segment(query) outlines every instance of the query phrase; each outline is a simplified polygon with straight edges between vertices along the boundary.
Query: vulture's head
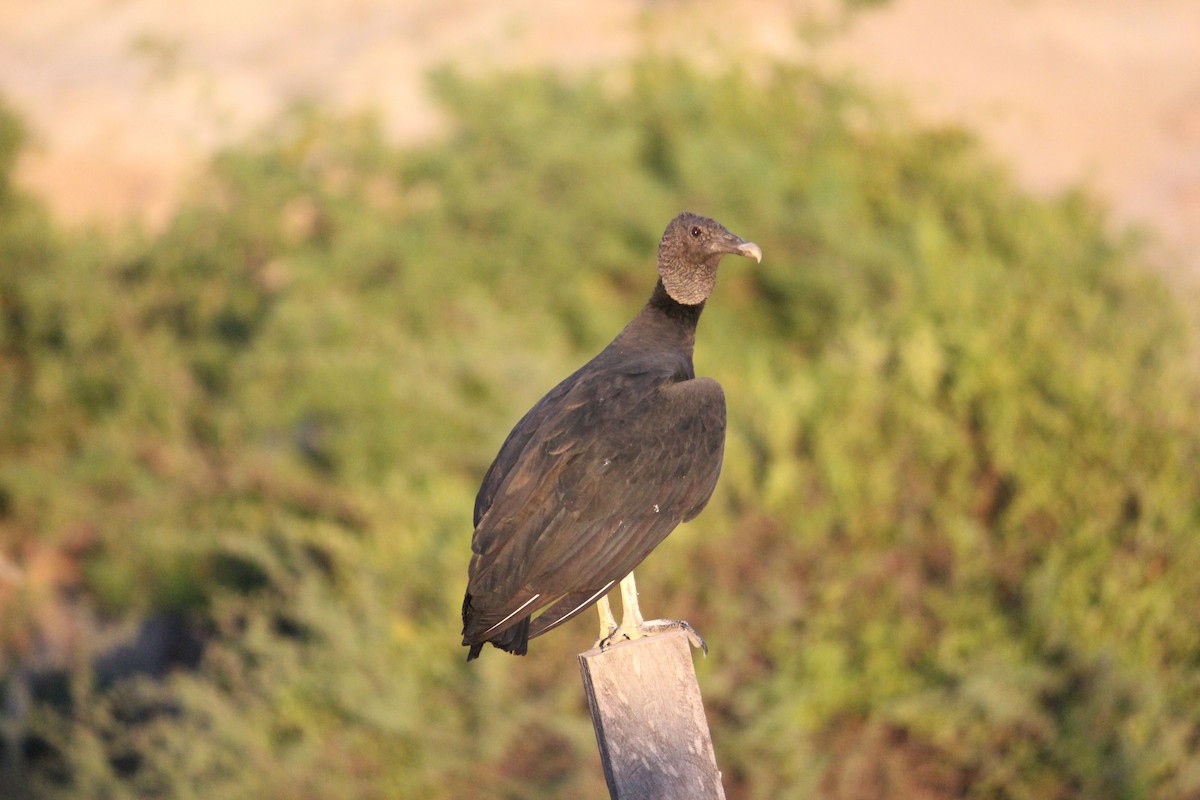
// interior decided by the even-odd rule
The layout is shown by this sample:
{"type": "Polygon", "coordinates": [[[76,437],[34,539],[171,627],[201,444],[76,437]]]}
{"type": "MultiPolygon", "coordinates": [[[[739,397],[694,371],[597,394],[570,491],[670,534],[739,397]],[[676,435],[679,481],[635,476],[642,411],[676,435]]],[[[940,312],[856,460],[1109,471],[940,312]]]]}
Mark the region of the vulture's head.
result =
{"type": "Polygon", "coordinates": [[[729,254],[751,257],[761,262],[762,250],[756,243],[746,241],[731,233],[717,221],[688,212],[682,212],[667,225],[660,244],[658,262],[659,275],[665,289],[672,299],[681,304],[696,305],[707,300],[715,285],[717,267],[722,256],[729,254]]]}

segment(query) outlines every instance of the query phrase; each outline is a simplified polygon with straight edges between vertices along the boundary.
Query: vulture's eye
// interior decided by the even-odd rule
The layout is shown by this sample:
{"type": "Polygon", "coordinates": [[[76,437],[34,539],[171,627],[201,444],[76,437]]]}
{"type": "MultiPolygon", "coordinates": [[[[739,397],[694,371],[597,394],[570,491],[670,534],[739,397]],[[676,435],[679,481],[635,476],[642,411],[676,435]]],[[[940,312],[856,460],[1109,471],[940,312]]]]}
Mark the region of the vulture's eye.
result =
{"type": "Polygon", "coordinates": [[[701,228],[698,226],[693,226],[691,230],[691,234],[693,238],[699,238],[701,234],[701,228]]]}

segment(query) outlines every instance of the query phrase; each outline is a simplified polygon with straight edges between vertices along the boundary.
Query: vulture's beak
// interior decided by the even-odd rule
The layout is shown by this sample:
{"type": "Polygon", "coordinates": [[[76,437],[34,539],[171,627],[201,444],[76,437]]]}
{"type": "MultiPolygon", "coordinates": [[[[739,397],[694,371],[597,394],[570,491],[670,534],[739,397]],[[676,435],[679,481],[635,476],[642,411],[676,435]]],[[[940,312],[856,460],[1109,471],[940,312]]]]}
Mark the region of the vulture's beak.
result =
{"type": "Polygon", "coordinates": [[[716,244],[720,252],[742,256],[752,257],[757,262],[761,262],[762,250],[756,243],[746,241],[731,233],[726,233],[716,244]]]}
{"type": "Polygon", "coordinates": [[[760,263],[762,258],[762,250],[756,243],[750,242],[743,242],[735,247],[735,252],[743,256],[752,257],[755,261],[760,263]]]}

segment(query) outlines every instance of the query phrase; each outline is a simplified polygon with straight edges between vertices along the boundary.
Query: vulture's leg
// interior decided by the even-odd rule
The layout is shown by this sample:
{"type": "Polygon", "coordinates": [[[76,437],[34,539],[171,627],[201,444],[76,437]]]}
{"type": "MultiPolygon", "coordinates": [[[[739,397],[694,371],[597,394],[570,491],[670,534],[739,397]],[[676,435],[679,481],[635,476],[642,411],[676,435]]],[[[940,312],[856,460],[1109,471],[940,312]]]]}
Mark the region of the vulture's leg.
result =
{"type": "Polygon", "coordinates": [[[674,628],[681,629],[686,633],[692,645],[707,654],[707,644],[690,623],[682,620],[659,619],[647,621],[643,619],[637,599],[637,587],[632,571],[621,582],[623,617],[621,624],[605,639],[598,643],[601,649],[622,639],[633,640],[674,628]]]}
{"type": "Polygon", "coordinates": [[[596,605],[600,619],[600,636],[593,646],[600,649],[608,644],[618,629],[618,625],[612,612],[610,603],[606,593],[598,600],[596,605]]]}

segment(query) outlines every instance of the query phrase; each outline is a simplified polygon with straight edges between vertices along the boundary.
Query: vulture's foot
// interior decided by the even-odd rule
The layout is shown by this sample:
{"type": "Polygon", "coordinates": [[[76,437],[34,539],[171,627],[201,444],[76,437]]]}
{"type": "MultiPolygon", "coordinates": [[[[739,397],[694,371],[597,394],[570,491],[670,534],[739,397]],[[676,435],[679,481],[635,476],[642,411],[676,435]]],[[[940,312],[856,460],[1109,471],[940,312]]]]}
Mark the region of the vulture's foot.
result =
{"type": "Polygon", "coordinates": [[[700,650],[707,656],[708,652],[707,643],[694,627],[689,622],[681,620],[657,619],[641,621],[637,625],[627,627],[623,625],[612,631],[609,635],[598,640],[595,646],[602,650],[623,641],[632,641],[664,632],[673,629],[678,629],[684,631],[693,647],[700,650]]]}
{"type": "Polygon", "coordinates": [[[657,619],[647,621],[643,619],[637,600],[638,595],[634,576],[631,571],[620,583],[623,608],[623,618],[620,626],[615,626],[611,611],[606,601],[600,610],[601,618],[601,636],[595,646],[602,650],[621,641],[631,641],[666,631],[673,628],[683,630],[686,634],[692,646],[703,651],[706,657],[708,652],[707,644],[691,624],[682,620],[657,619]],[[606,629],[610,631],[606,636],[604,633],[606,629]]]}
{"type": "Polygon", "coordinates": [[[600,634],[593,647],[602,650],[611,645],[619,629],[618,625],[612,613],[610,603],[606,595],[597,602],[597,608],[600,619],[600,634]]]}

